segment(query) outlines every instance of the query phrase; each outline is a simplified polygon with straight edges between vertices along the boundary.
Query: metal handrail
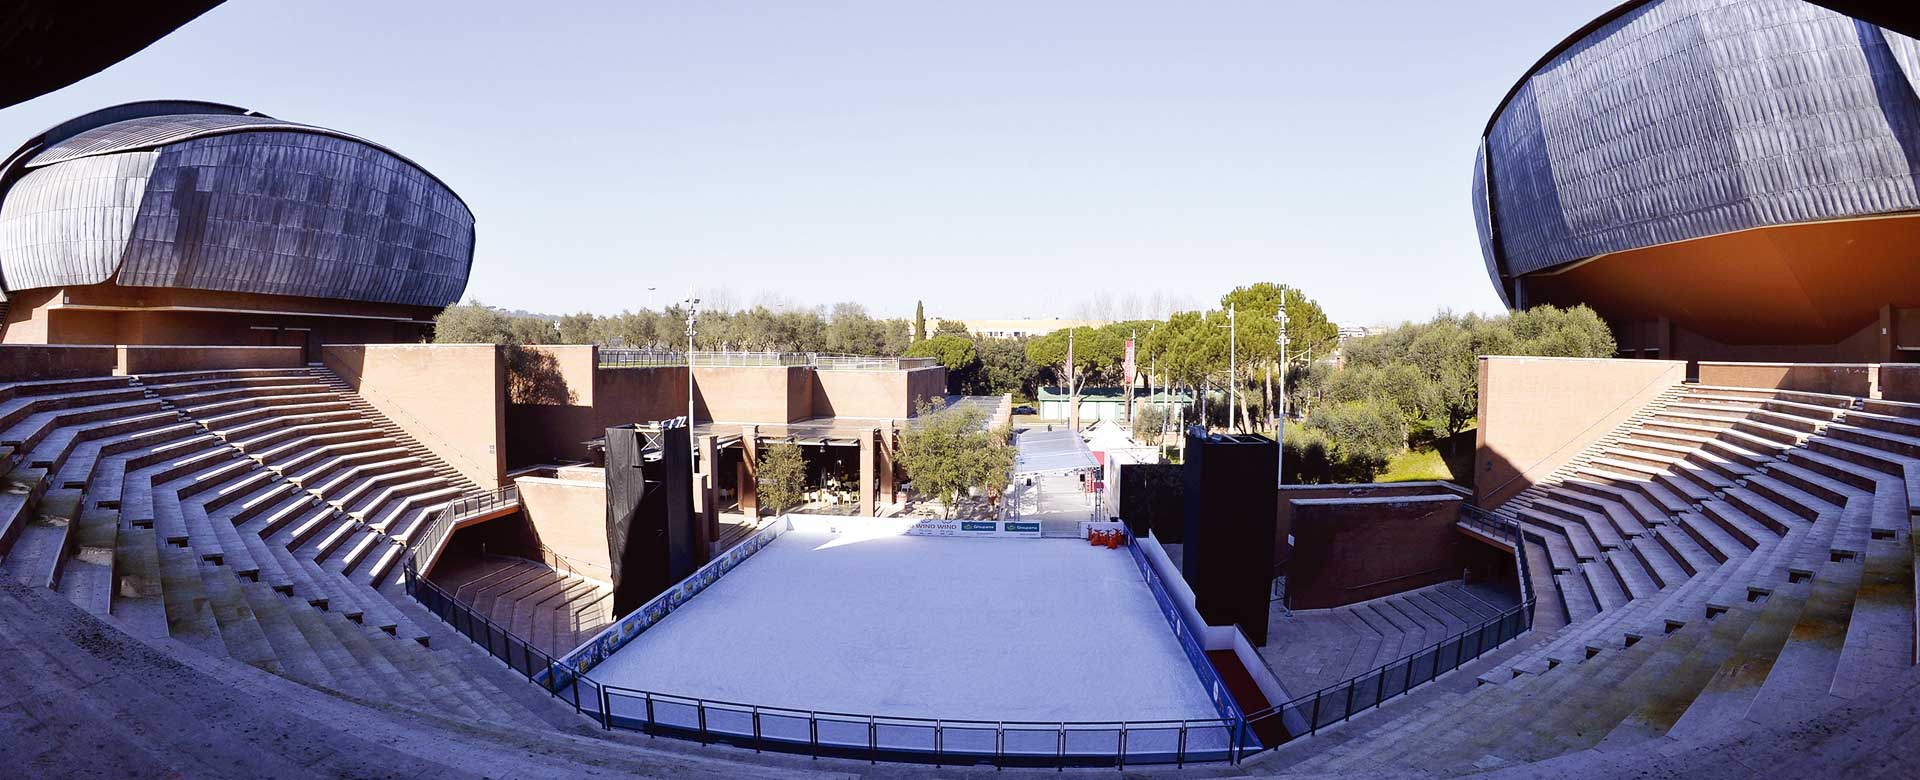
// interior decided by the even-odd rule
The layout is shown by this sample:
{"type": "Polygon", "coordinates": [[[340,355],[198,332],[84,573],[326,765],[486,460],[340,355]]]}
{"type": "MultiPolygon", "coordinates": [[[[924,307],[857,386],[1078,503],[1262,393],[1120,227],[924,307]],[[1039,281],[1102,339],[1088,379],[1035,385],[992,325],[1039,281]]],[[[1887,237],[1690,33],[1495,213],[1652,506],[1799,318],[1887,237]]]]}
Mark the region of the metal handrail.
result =
{"type": "Polygon", "coordinates": [[[434,562],[460,520],[492,512],[507,506],[519,506],[518,484],[509,484],[491,491],[472,493],[457,497],[432,510],[433,516],[425,530],[408,545],[407,560],[410,567],[415,561],[434,562]]]}
{"type": "Polygon", "coordinates": [[[1184,764],[1191,761],[1229,761],[1242,752],[1246,731],[1238,721],[1220,718],[1084,721],[1033,721],[931,718],[813,710],[710,699],[602,684],[582,674],[569,674],[566,664],[480,613],[419,573],[412,558],[404,564],[405,591],[440,619],[551,695],[571,703],[577,713],[594,718],[602,727],[690,737],[703,742],[732,741],[761,750],[940,763],[986,758],[1000,765],[1112,765],[1123,769],[1128,761],[1184,764]],[[1009,744],[1008,735],[1045,735],[1049,750],[1026,749],[1009,744]],[[859,726],[864,739],[857,741],[832,739],[832,725],[859,726]],[[1098,747],[1073,747],[1072,735],[1113,734],[1098,747]],[[689,724],[662,717],[662,708],[692,708],[689,724]],[[789,724],[796,733],[804,723],[806,738],[766,731],[768,722],[789,724]],[[1218,734],[1218,746],[1194,748],[1194,735],[1218,734]],[[951,734],[976,736],[978,747],[954,746],[951,734]],[[640,712],[618,713],[616,703],[641,701],[640,712]],[[899,744],[902,731],[922,737],[923,744],[899,744]],[[1164,735],[1160,747],[1142,737],[1155,734],[1164,735]],[[747,729],[727,727],[732,721],[750,723],[747,729]]]}
{"type": "MultiPolygon", "coordinates": [[[[943,764],[987,760],[998,766],[1108,765],[1124,769],[1127,763],[1175,763],[1233,760],[1243,753],[1248,732],[1238,718],[1074,721],[956,719],[835,712],[700,698],[599,683],[482,614],[423,576],[412,556],[403,566],[405,591],[430,612],[554,697],[570,702],[577,713],[593,718],[603,727],[739,744],[752,749],[943,764]],[[858,731],[860,739],[835,739],[838,725],[858,731]],[[617,711],[617,703],[639,701],[642,706],[626,712],[617,711]],[[1215,739],[1196,745],[1196,736],[1215,735],[1215,739]],[[685,714],[680,720],[663,714],[663,710],[685,714]]],[[[449,512],[441,520],[460,516],[449,512]]]]}
{"type": "Polygon", "coordinates": [[[1189,761],[1232,760],[1245,732],[1236,721],[1221,718],[1082,721],[1024,721],[894,716],[791,708],[678,695],[592,682],[597,694],[597,710],[581,704],[583,714],[597,717],[604,729],[621,728],[652,734],[685,735],[704,742],[745,740],[756,750],[770,749],[819,755],[837,753],[861,757],[945,762],[949,759],[990,758],[995,766],[1025,764],[1047,766],[1109,764],[1123,769],[1128,760],[1183,764],[1189,761]],[[1049,749],[1022,749],[1008,746],[1007,734],[1046,735],[1049,749]],[[861,740],[822,738],[822,724],[854,727],[861,740]],[[1072,747],[1072,734],[1112,734],[1099,748],[1072,747]],[[1218,748],[1191,750],[1193,734],[1217,733],[1221,739],[1218,748]],[[1139,734],[1164,734],[1170,744],[1159,750],[1139,747],[1139,734]],[[974,734],[978,747],[952,747],[949,733],[974,734]],[[669,722],[660,715],[662,708],[692,709],[677,722],[669,722]],[[769,734],[764,725],[770,721],[790,724],[792,735],[769,734]],[[637,711],[616,714],[616,702],[639,702],[637,711]],[[745,728],[717,726],[728,714],[745,728]],[[804,724],[805,738],[797,736],[804,724]],[[892,732],[883,740],[880,732],[892,732]]]}
{"type": "Polygon", "coordinates": [[[1293,731],[1299,725],[1287,723],[1288,714],[1306,713],[1306,736],[1318,733],[1324,713],[1337,713],[1340,722],[1351,718],[1353,714],[1378,706],[1383,701],[1403,694],[1497,648],[1532,629],[1535,600],[1530,581],[1530,567],[1526,557],[1523,533],[1518,524],[1475,506],[1462,503],[1458,523],[1513,545],[1521,587],[1521,603],[1450,637],[1338,683],[1247,715],[1245,721],[1250,729],[1277,717],[1292,739],[1303,735],[1293,731]],[[1400,676],[1398,690],[1389,695],[1386,690],[1396,669],[1400,676]],[[1373,692],[1355,700],[1356,691],[1365,691],[1370,680],[1373,692]],[[1443,662],[1443,650],[1452,647],[1452,662],[1443,662]],[[1417,660],[1426,657],[1424,675],[1420,676],[1417,660]],[[1337,710],[1324,707],[1328,702],[1339,700],[1337,710]],[[1468,638],[1474,639],[1469,650],[1468,638]]]}

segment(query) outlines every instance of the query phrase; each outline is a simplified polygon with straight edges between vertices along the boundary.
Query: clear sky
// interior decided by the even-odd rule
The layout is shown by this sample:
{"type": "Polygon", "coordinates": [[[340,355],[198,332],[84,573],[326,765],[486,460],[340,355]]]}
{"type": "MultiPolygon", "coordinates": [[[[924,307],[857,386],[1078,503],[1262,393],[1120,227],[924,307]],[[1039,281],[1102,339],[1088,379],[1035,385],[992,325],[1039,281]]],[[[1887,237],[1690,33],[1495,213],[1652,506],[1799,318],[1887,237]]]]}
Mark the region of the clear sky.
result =
{"type": "Polygon", "coordinates": [[[464,197],[477,216],[478,248],[468,296],[512,309],[611,313],[683,296],[689,284],[728,288],[736,301],[862,302],[877,314],[904,316],[923,298],[930,317],[1067,317],[1091,297],[1162,294],[1210,304],[1234,285],[1266,280],[1302,286],[1339,322],[1380,323],[1427,316],[1437,309],[1498,310],[1475,240],[1468,197],[1474,143],[1495,103],[1529,64],[1615,0],[1148,2],[596,2],[500,3],[231,0],[143,52],[70,88],[0,112],[0,142],[7,145],[90,108],[145,98],[195,98],[226,102],[379,140],[434,171],[464,197]]]}

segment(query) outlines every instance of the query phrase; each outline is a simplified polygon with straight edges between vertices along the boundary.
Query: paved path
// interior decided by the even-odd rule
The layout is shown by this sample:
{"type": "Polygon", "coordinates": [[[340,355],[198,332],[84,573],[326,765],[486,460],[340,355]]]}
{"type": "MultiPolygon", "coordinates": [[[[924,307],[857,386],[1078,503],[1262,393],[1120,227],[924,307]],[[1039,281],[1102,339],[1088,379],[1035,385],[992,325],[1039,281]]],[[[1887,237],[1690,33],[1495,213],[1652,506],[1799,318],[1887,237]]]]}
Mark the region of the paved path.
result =
{"type": "Polygon", "coordinates": [[[1014,500],[1019,510],[1021,521],[1041,521],[1043,538],[1071,538],[1079,536],[1079,523],[1095,519],[1092,497],[1084,492],[1083,483],[1075,476],[1048,475],[1031,477],[1031,486],[1027,485],[1028,478],[1022,477],[1016,485],[1014,500]]]}

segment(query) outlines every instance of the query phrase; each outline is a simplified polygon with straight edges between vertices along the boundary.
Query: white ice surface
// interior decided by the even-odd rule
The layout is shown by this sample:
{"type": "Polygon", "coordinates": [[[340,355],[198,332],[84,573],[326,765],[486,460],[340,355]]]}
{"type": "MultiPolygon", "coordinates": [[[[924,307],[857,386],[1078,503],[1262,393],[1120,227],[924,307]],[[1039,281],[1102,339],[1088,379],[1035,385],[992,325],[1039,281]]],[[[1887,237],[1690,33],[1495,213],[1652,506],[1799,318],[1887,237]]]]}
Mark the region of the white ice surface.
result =
{"type": "Polygon", "coordinates": [[[973,539],[890,536],[861,538],[792,530],[595,668],[588,676],[602,683],[660,693],[795,709],[904,717],[1039,721],[1207,719],[1218,717],[1126,550],[1095,548],[1079,540],[973,539]]]}

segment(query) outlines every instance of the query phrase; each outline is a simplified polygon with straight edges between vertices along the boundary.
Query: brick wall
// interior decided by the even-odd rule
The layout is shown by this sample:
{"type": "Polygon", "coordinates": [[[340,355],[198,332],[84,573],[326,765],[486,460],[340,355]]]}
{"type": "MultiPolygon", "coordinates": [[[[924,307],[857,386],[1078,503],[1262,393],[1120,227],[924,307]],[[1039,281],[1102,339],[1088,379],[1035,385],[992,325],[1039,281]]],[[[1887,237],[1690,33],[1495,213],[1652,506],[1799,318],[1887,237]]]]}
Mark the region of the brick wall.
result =
{"type": "Polygon", "coordinates": [[[506,470],[505,447],[506,371],[502,348],[491,344],[415,344],[407,345],[329,345],[322,349],[324,364],[348,383],[371,405],[469,479],[485,489],[502,484],[506,470]]]}
{"type": "Polygon", "coordinates": [[[1480,391],[1474,483],[1476,504],[1491,509],[1548,475],[1629,418],[1663,392],[1685,382],[1686,363],[1676,361],[1514,357],[1489,356],[1480,358],[1480,391]]]}

